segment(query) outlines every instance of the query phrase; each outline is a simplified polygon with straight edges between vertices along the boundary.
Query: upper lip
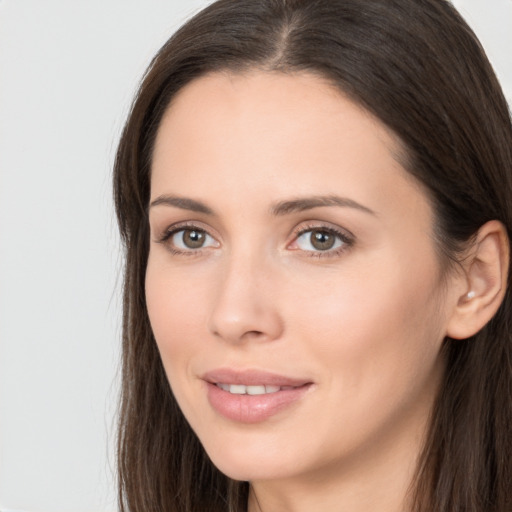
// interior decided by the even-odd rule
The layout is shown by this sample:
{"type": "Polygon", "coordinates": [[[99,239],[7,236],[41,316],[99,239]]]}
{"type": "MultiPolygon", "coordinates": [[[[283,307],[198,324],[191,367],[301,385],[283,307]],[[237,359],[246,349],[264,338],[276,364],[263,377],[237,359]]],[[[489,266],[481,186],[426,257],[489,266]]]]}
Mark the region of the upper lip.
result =
{"type": "Polygon", "coordinates": [[[294,378],[265,371],[255,370],[241,370],[225,368],[219,368],[207,372],[203,374],[202,379],[210,383],[215,384],[221,383],[226,384],[235,384],[252,386],[259,385],[264,385],[284,387],[284,386],[299,387],[312,382],[310,380],[302,378],[294,378]]]}

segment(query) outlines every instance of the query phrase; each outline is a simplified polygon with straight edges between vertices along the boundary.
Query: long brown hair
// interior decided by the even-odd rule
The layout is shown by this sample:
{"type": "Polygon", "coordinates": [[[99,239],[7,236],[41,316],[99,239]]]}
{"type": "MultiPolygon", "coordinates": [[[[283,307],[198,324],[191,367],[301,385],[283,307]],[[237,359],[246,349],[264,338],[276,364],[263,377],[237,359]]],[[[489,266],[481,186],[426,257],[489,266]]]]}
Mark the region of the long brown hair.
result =
{"type": "MultiPolygon", "coordinates": [[[[122,134],[114,170],[114,195],[120,231],[126,250],[123,329],[123,372],[118,444],[119,500],[123,512],[218,512],[245,510],[249,484],[228,479],[213,466],[180,411],[170,389],[150,327],[145,302],[144,284],[149,245],[147,208],[149,199],[152,148],[162,116],[176,92],[194,79],[212,71],[257,69],[286,72],[311,72],[328,79],[342,91],[385,123],[401,140],[407,152],[406,168],[428,190],[435,213],[440,261],[456,261],[459,248],[488,220],[499,219],[512,237],[512,127],[508,107],[492,69],[475,35],[447,0],[219,0],[195,16],[168,41],[152,61],[143,80],[122,134]]],[[[447,368],[412,488],[414,512],[512,512],[512,310],[510,279],[505,299],[492,321],[470,340],[444,340],[447,368]]]]}

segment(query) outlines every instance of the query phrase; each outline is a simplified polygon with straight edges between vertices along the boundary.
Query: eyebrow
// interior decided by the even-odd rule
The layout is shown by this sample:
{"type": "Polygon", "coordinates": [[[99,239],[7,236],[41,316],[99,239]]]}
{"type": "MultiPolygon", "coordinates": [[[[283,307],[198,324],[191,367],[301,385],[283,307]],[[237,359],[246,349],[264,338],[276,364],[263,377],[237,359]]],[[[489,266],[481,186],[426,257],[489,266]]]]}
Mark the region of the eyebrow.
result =
{"type": "Polygon", "coordinates": [[[150,208],[156,206],[162,205],[173,206],[182,209],[196,212],[201,213],[208,215],[213,215],[213,210],[203,203],[199,201],[193,199],[182,197],[165,195],[161,195],[154,200],[150,204],[150,208]]]}
{"type": "MultiPolygon", "coordinates": [[[[353,208],[372,215],[377,215],[374,211],[367,207],[351,199],[332,195],[326,196],[316,196],[306,197],[283,201],[278,202],[271,207],[270,213],[275,216],[282,216],[315,208],[322,207],[333,207],[331,206],[353,208]]],[[[208,215],[213,215],[214,211],[204,203],[200,201],[183,197],[167,195],[161,195],[150,203],[150,208],[156,206],[162,205],[171,206],[208,215]]]]}
{"type": "Polygon", "coordinates": [[[327,196],[316,196],[300,198],[279,202],[271,208],[271,214],[278,216],[286,215],[293,213],[300,212],[319,207],[332,207],[332,206],[353,208],[372,215],[377,215],[374,211],[367,207],[351,199],[337,196],[335,195],[329,195],[327,196]]]}

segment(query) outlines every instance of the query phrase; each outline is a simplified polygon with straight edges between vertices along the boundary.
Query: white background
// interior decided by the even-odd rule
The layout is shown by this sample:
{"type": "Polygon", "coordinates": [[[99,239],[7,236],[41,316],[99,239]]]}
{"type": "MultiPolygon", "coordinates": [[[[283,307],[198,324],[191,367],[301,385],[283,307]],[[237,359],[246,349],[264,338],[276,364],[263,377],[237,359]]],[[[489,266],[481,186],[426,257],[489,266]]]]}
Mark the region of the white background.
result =
{"type": "MultiPolygon", "coordinates": [[[[121,262],[111,199],[111,167],[117,139],[136,85],[151,57],[177,26],[209,0],[0,0],[0,509],[39,512],[110,512],[116,510],[113,461],[119,338],[121,262]]],[[[508,94],[512,100],[512,0],[455,0],[455,5],[461,10],[482,41],[508,94]]]]}

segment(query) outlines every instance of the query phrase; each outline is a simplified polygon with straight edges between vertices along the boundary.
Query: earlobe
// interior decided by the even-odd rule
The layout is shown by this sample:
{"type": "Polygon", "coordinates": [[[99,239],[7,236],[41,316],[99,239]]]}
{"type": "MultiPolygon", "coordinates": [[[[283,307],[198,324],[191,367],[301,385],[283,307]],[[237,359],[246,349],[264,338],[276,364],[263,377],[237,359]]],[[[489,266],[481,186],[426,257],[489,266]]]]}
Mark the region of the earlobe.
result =
{"type": "Polygon", "coordinates": [[[493,220],[486,223],[479,230],[462,264],[464,270],[465,286],[463,294],[456,298],[456,304],[448,324],[446,336],[456,339],[463,339],[471,337],[484,327],[495,314],[502,302],[506,291],[509,262],[509,240],[505,228],[501,222],[493,220]]]}

